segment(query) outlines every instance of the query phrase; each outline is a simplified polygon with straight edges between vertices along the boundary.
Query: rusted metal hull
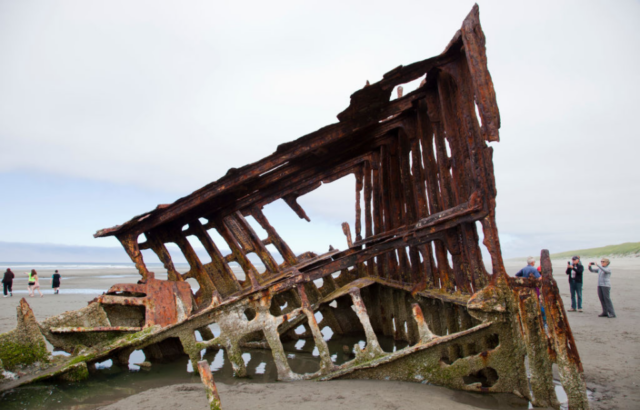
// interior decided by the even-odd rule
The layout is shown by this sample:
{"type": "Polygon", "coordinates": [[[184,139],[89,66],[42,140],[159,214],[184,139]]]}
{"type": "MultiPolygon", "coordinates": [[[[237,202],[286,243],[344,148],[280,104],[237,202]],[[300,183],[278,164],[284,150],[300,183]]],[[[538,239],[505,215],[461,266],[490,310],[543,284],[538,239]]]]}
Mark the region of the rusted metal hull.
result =
{"type": "MultiPolygon", "coordinates": [[[[226,176],[181,199],[115,227],[98,231],[96,237],[117,236],[141,275],[140,285],[116,285],[86,309],[94,318],[88,326],[72,315],[50,319],[41,325],[43,334],[55,346],[75,355],[41,377],[60,374],[81,362],[92,364],[110,357],[123,364],[134,349],[142,349],[150,362],[185,352],[198,370],[201,350],[224,348],[238,378],[247,375],[241,351],[250,342],[271,349],[279,380],[366,378],[427,382],[469,391],[515,393],[540,406],[558,406],[551,376],[551,366],[557,362],[571,408],[588,408],[580,360],[551,271],[548,254],[543,252],[544,279],[539,283],[509,279],[503,265],[495,218],[496,192],[490,142],[499,140],[500,117],[485,52],[485,42],[476,5],[441,55],[389,71],[382,80],[352,94],[350,106],[337,116],[340,122],[278,147],[274,154],[258,162],[228,172],[226,176]],[[262,212],[263,206],[282,198],[300,218],[310,220],[296,199],[347,174],[355,176],[355,222],[353,236],[348,222],[342,225],[348,248],[322,254],[295,254],[262,212]],[[282,341],[301,338],[312,340],[319,352],[318,371],[300,375],[290,368],[282,341]],[[336,335],[361,335],[366,344],[347,350],[354,358],[338,366],[321,332],[327,326],[336,335]],[[141,250],[152,249],[168,271],[168,281],[156,280],[145,264],[141,250]],[[175,243],[189,263],[189,271],[179,272],[166,249],[166,243],[175,243]],[[407,342],[407,348],[385,353],[378,338],[389,337],[407,342]],[[390,99],[396,86],[422,78],[422,84],[413,92],[390,99]],[[204,265],[187,238],[198,239],[212,260],[204,265]],[[480,248],[478,229],[482,229],[483,242],[491,258],[491,272],[486,271],[480,248]],[[250,216],[267,232],[268,238],[260,238],[247,220],[250,216]],[[237,262],[246,276],[239,281],[229,263],[237,262]],[[261,274],[248,255],[256,254],[266,269],[261,274]],[[273,244],[283,261],[280,266],[266,246],[273,244]],[[208,326],[217,323],[222,333],[215,338],[208,326]],[[188,278],[198,281],[199,290],[192,294],[188,278]],[[539,312],[542,304],[548,313],[546,327],[539,312]],[[209,231],[214,230],[225,243],[215,243],[209,231]],[[531,387],[525,368],[526,358],[531,370],[531,387]],[[230,248],[231,254],[223,255],[220,248],[230,248]],[[540,299],[532,288],[541,286],[540,299]],[[80,339],[85,349],[74,349],[80,339]]],[[[221,406],[207,365],[201,363],[212,406],[221,406]]]]}

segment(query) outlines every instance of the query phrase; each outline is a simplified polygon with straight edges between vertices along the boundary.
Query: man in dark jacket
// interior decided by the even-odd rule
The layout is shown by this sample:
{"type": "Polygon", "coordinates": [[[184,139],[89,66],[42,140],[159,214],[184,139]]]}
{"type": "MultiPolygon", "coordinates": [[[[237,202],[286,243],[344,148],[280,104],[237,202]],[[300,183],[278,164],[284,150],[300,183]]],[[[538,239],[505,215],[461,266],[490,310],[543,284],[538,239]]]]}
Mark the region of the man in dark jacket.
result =
{"type": "Polygon", "coordinates": [[[569,281],[571,297],[571,307],[570,312],[576,312],[576,306],[578,312],[582,312],[582,298],[583,276],[584,267],[580,262],[579,256],[574,256],[571,262],[568,262],[566,273],[569,277],[569,281]],[[576,305],[576,296],[577,298],[577,306],[576,305]]]}
{"type": "Polygon", "coordinates": [[[8,268],[4,275],[3,280],[2,278],[4,296],[2,297],[7,297],[8,292],[12,297],[12,286],[13,280],[15,276],[13,272],[8,268]]]}

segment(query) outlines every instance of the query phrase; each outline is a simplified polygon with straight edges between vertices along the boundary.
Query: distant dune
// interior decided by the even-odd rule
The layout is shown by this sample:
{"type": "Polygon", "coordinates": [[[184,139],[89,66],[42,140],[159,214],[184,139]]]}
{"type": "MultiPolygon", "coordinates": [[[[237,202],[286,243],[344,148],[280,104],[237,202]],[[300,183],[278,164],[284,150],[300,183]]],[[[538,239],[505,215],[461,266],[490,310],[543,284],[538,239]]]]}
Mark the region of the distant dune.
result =
{"type": "Polygon", "coordinates": [[[559,253],[552,254],[550,258],[569,258],[575,255],[578,255],[582,258],[593,258],[605,256],[618,257],[640,257],[640,242],[636,242],[634,243],[630,242],[616,245],[612,245],[596,248],[575,250],[559,253]]]}

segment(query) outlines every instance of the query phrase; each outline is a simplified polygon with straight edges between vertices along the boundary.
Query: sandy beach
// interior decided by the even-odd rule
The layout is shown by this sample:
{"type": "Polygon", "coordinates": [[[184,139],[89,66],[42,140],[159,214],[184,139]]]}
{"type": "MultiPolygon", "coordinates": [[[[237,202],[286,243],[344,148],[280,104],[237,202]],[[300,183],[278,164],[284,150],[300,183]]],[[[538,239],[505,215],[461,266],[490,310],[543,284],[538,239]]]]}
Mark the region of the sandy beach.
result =
{"type": "MultiPolygon", "coordinates": [[[[640,300],[640,283],[640,258],[612,259],[612,298],[617,315],[617,319],[599,318],[600,306],[596,293],[597,275],[585,271],[583,312],[568,313],[570,322],[583,364],[588,388],[593,391],[592,409],[635,409],[640,401],[640,300]]],[[[358,409],[392,409],[415,408],[444,409],[504,408],[526,408],[526,404],[512,395],[478,395],[414,383],[364,381],[350,381],[279,383],[247,383],[240,380],[231,384],[218,383],[224,409],[293,408],[319,409],[328,407],[358,409]]],[[[16,323],[15,308],[21,297],[26,297],[39,320],[70,310],[81,308],[89,301],[116,283],[134,283],[140,278],[134,269],[84,269],[62,270],[62,287],[59,295],[53,295],[48,281],[53,270],[39,270],[44,297],[29,297],[26,293],[26,279],[20,270],[13,269],[17,274],[13,298],[0,298],[0,333],[14,329],[16,323]]],[[[203,388],[196,380],[186,378],[185,382],[161,387],[150,386],[146,391],[131,391],[129,396],[114,403],[102,401],[101,405],[110,410],[143,409],[206,408],[207,404],[203,388]]],[[[566,260],[558,260],[553,263],[555,274],[566,308],[570,307],[569,288],[565,273],[566,260]]],[[[512,275],[525,265],[524,261],[506,261],[507,272],[512,275]]],[[[94,404],[81,406],[85,410],[100,407],[94,404]]],[[[163,274],[157,270],[157,278],[163,278],[163,274]]]]}

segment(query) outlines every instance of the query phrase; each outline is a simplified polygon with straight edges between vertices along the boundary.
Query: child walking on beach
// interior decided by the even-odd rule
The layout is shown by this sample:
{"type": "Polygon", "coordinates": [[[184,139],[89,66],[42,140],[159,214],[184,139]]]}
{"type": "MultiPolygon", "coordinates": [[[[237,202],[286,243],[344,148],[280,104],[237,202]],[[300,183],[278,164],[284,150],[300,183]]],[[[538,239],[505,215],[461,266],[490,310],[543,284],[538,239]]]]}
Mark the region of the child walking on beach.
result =
{"type": "Polygon", "coordinates": [[[61,280],[61,276],[58,271],[56,269],[50,281],[52,285],[53,291],[54,289],[54,294],[59,294],[59,289],[61,280]]]}

